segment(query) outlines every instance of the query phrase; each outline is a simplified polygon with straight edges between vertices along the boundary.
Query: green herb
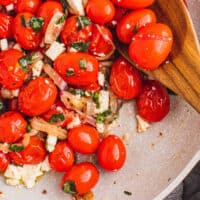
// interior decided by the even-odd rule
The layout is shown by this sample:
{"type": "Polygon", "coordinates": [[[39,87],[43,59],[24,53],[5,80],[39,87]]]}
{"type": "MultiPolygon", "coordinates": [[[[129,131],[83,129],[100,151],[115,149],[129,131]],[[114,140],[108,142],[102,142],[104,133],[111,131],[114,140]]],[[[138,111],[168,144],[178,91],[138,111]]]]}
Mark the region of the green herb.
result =
{"type": "Polygon", "coordinates": [[[82,69],[86,70],[87,68],[87,63],[85,59],[80,59],[79,61],[79,65],[80,69],[82,69]]]}
{"type": "Polygon", "coordinates": [[[133,33],[136,34],[138,31],[138,25],[136,24],[133,29],[133,33]]]}
{"type": "Polygon", "coordinates": [[[30,21],[30,26],[31,26],[33,30],[37,32],[41,30],[44,24],[44,19],[41,17],[32,17],[30,21]]]}
{"type": "Polygon", "coordinates": [[[65,118],[63,113],[59,114],[53,114],[49,120],[48,120],[50,123],[55,122],[59,122],[64,120],[65,118]]]}
{"type": "Polygon", "coordinates": [[[66,20],[64,19],[66,18],[64,14],[62,17],[60,17],[56,23],[57,24],[61,24],[66,20]]]}
{"type": "Polygon", "coordinates": [[[132,194],[132,193],[128,191],[124,191],[124,194],[131,196],[132,194]]]}
{"type": "Polygon", "coordinates": [[[91,22],[88,17],[84,16],[78,16],[77,18],[78,26],[78,30],[80,30],[87,26],[91,24],[91,22]]]}
{"type": "Polygon", "coordinates": [[[20,58],[19,59],[18,61],[23,71],[28,71],[28,65],[32,64],[32,54],[31,54],[24,56],[20,58]]]}
{"type": "Polygon", "coordinates": [[[77,194],[75,183],[74,181],[69,180],[65,182],[63,186],[63,190],[65,193],[72,194],[77,194]]]}
{"type": "Polygon", "coordinates": [[[32,128],[31,127],[29,123],[26,128],[26,131],[29,133],[30,132],[32,128]]]}
{"type": "Polygon", "coordinates": [[[15,144],[11,144],[9,148],[11,151],[16,152],[22,151],[24,148],[24,146],[20,146],[15,144]]]}
{"type": "Polygon", "coordinates": [[[70,91],[72,94],[77,95],[85,96],[85,90],[79,89],[74,89],[70,91]]]}
{"type": "Polygon", "coordinates": [[[171,90],[172,89],[167,88],[168,94],[171,95],[176,95],[174,96],[178,95],[171,90]]]}
{"type": "Polygon", "coordinates": [[[21,20],[21,24],[25,27],[27,27],[29,24],[29,22],[25,20],[25,19],[24,15],[22,15],[20,16],[21,20]]]}
{"type": "Polygon", "coordinates": [[[91,43],[87,42],[74,42],[70,44],[70,48],[71,47],[77,50],[78,51],[83,52],[87,52],[88,50],[89,44],[91,43]]]}
{"type": "Polygon", "coordinates": [[[97,108],[100,108],[99,93],[100,92],[94,92],[94,94],[93,92],[91,96],[92,98],[92,99],[96,105],[97,108]]]}
{"type": "Polygon", "coordinates": [[[6,107],[4,102],[1,98],[0,101],[0,114],[2,114],[6,109],[6,107]]]}
{"type": "Polygon", "coordinates": [[[104,113],[97,114],[96,119],[96,121],[97,123],[101,123],[105,122],[106,118],[107,117],[112,113],[110,109],[103,112],[104,113]]]}
{"type": "Polygon", "coordinates": [[[68,69],[66,73],[66,77],[67,75],[69,77],[74,75],[74,70],[72,69],[68,69]]]}

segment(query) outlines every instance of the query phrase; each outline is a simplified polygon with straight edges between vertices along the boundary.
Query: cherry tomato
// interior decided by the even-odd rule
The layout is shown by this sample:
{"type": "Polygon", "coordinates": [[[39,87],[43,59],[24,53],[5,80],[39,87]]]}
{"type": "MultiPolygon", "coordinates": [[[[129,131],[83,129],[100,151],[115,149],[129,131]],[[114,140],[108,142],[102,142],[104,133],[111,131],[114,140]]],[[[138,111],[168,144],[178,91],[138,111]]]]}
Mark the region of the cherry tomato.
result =
{"type": "Polygon", "coordinates": [[[137,33],[140,28],[145,26],[147,24],[156,22],[156,16],[154,12],[152,10],[148,9],[141,9],[143,10],[133,11],[131,12],[126,15],[121,19],[117,25],[117,29],[116,30],[118,38],[121,42],[128,43],[128,44],[130,43],[133,36],[137,33]]]}
{"type": "Polygon", "coordinates": [[[54,103],[56,99],[57,95],[57,89],[51,79],[42,77],[39,77],[35,79],[30,81],[28,85],[25,86],[20,92],[18,98],[18,106],[20,111],[25,114],[29,116],[34,116],[42,114],[48,111],[54,103]]]}
{"type": "Polygon", "coordinates": [[[10,162],[10,160],[7,154],[4,153],[0,151],[0,173],[4,172],[7,168],[10,162]]]}
{"type": "Polygon", "coordinates": [[[33,29],[30,24],[31,19],[35,16],[31,13],[26,12],[17,14],[14,19],[13,26],[13,33],[14,37],[16,40],[21,46],[23,48],[26,50],[33,50],[37,48],[41,42],[42,38],[41,33],[40,31],[33,30],[33,29]]]}
{"type": "Polygon", "coordinates": [[[112,0],[113,3],[121,7],[132,9],[139,9],[147,7],[153,4],[155,0],[112,0]]]}
{"type": "Polygon", "coordinates": [[[152,70],[156,68],[166,59],[170,52],[172,47],[173,42],[173,38],[172,33],[170,29],[167,25],[158,23],[156,24],[157,23],[153,24],[149,24],[147,25],[138,32],[132,39],[132,41],[129,47],[129,54],[130,58],[142,68],[149,70],[152,70]]]}
{"type": "Polygon", "coordinates": [[[66,171],[73,165],[74,161],[74,153],[72,149],[66,141],[61,141],[56,144],[54,151],[49,154],[49,161],[51,168],[55,170],[56,171],[60,172],[64,172],[66,171]]]}
{"type": "Polygon", "coordinates": [[[89,0],[86,7],[86,12],[89,18],[94,22],[99,24],[103,24],[108,22],[112,20],[115,14],[115,8],[113,4],[110,0],[100,0],[102,1],[96,0],[89,0]]]}
{"type": "Polygon", "coordinates": [[[12,4],[16,1],[14,0],[0,0],[0,5],[5,6],[10,5],[8,4],[12,4]]]}
{"type": "Polygon", "coordinates": [[[63,191],[67,193],[74,194],[84,194],[88,192],[95,186],[98,181],[99,177],[99,173],[97,169],[93,164],[85,162],[86,163],[80,163],[73,166],[67,171],[62,179],[61,184],[63,191]]]}
{"type": "Polygon", "coordinates": [[[15,2],[15,6],[14,8],[17,13],[24,12],[29,12],[34,14],[38,9],[41,3],[41,0],[17,0],[16,4],[15,2]]]}
{"type": "Polygon", "coordinates": [[[99,135],[97,131],[94,127],[87,125],[80,125],[80,126],[70,129],[69,133],[68,134],[68,141],[69,143],[75,151],[76,151],[83,154],[87,154],[94,153],[96,150],[99,144],[99,135]]]}
{"type": "Polygon", "coordinates": [[[41,162],[45,159],[46,155],[46,151],[45,147],[44,142],[42,139],[37,136],[31,136],[30,139],[29,143],[22,151],[16,152],[9,152],[9,157],[10,157],[12,162],[18,165],[30,164],[35,165],[33,164],[37,164],[41,162]]]}
{"type": "Polygon", "coordinates": [[[27,123],[26,121],[21,114],[18,113],[13,111],[9,111],[1,115],[0,116],[0,142],[13,143],[17,141],[23,137],[23,136],[26,132],[27,123]]]}
{"type": "Polygon", "coordinates": [[[55,61],[54,64],[54,68],[62,77],[66,82],[74,86],[87,86],[93,83],[97,83],[98,69],[99,65],[98,62],[95,57],[92,56],[86,53],[82,53],[78,52],[79,53],[64,53],[59,56],[55,61]]]}
{"type": "Polygon", "coordinates": [[[13,18],[10,16],[4,13],[0,13],[0,39],[5,38],[10,38],[12,35],[11,29],[12,29],[13,18]]]}
{"type": "Polygon", "coordinates": [[[105,170],[112,171],[116,171],[121,168],[124,164],[126,157],[126,150],[124,145],[120,138],[114,135],[110,135],[104,139],[103,140],[100,144],[98,150],[97,156],[98,162],[103,169],[105,170]]]}
{"type": "Polygon", "coordinates": [[[142,90],[136,101],[136,102],[138,113],[142,118],[150,122],[156,122],[160,121],[168,114],[170,107],[170,99],[167,91],[164,86],[163,86],[158,82],[154,80],[146,80],[144,83],[143,89],[142,90]]]}
{"type": "Polygon", "coordinates": [[[137,96],[138,96],[139,93],[141,89],[142,84],[141,77],[137,70],[127,61],[124,58],[120,57],[113,63],[110,75],[110,83],[112,91],[120,98],[125,99],[131,99],[137,96]]]}
{"type": "Polygon", "coordinates": [[[10,49],[0,52],[0,84],[9,89],[16,89],[22,86],[24,82],[28,75],[26,71],[25,72],[19,64],[18,61],[23,55],[23,53],[18,50],[14,49],[10,49]]]}

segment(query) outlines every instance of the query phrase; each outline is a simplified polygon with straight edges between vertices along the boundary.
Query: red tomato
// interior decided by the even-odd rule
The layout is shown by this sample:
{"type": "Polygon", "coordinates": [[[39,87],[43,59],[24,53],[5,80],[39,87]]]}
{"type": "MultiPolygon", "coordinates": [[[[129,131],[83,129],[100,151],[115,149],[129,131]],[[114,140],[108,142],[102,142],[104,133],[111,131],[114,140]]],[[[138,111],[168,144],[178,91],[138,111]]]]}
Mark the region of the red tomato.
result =
{"type": "Polygon", "coordinates": [[[12,29],[13,18],[10,16],[4,13],[0,13],[0,39],[5,38],[10,38],[12,35],[11,29],[12,29]]]}
{"type": "Polygon", "coordinates": [[[9,152],[9,157],[10,157],[12,162],[18,165],[30,164],[35,165],[33,164],[37,164],[41,162],[45,159],[46,155],[46,151],[45,147],[44,142],[42,139],[37,136],[31,136],[30,139],[29,143],[22,151],[16,152],[9,152]]]}
{"type": "Polygon", "coordinates": [[[69,133],[68,134],[68,141],[69,143],[75,151],[76,151],[83,154],[87,154],[94,153],[96,150],[99,144],[99,135],[97,131],[94,127],[87,125],[80,125],[80,126],[70,129],[69,133]]]}
{"type": "Polygon", "coordinates": [[[74,194],[84,194],[88,192],[95,186],[98,181],[99,177],[99,173],[97,169],[93,164],[85,162],[86,163],[80,163],[73,166],[67,171],[62,179],[61,184],[63,191],[67,193],[74,194]]]}
{"type": "Polygon", "coordinates": [[[126,150],[124,145],[120,138],[114,135],[110,135],[104,139],[103,140],[100,144],[98,150],[97,156],[98,162],[103,169],[105,170],[112,171],[116,171],[121,168],[124,164],[126,157],[126,150]]]}
{"type": "Polygon", "coordinates": [[[23,55],[23,53],[18,50],[14,49],[10,49],[0,52],[0,84],[9,89],[16,89],[22,86],[24,82],[28,75],[26,71],[24,71],[22,67],[19,65],[18,61],[23,55]]]}
{"type": "Polygon", "coordinates": [[[4,153],[0,151],[0,173],[4,172],[7,168],[10,162],[10,160],[7,154],[4,153]]]}
{"type": "Polygon", "coordinates": [[[156,122],[160,121],[168,114],[170,107],[170,99],[167,91],[164,86],[163,86],[158,82],[154,80],[146,80],[144,83],[144,85],[142,90],[136,101],[137,108],[138,110],[138,114],[144,119],[150,122],[156,122]]]}
{"type": "Polygon", "coordinates": [[[29,116],[34,116],[42,114],[48,111],[51,107],[55,101],[57,96],[57,89],[51,79],[42,77],[39,77],[35,79],[30,81],[29,84],[24,87],[20,92],[18,98],[18,106],[20,111],[29,116]]]}
{"type": "Polygon", "coordinates": [[[138,31],[141,27],[143,27],[147,24],[156,22],[156,16],[154,12],[152,10],[148,9],[141,9],[143,10],[133,11],[131,12],[126,15],[121,19],[117,25],[117,29],[116,30],[118,38],[121,42],[128,43],[128,44],[130,43],[132,38],[138,31]]]}
{"type": "Polygon", "coordinates": [[[98,70],[99,64],[95,57],[92,56],[86,53],[82,53],[78,52],[79,53],[64,53],[59,56],[55,61],[54,64],[54,68],[62,77],[67,83],[72,85],[75,86],[87,86],[93,83],[97,83],[98,70]]]}
{"type": "Polygon", "coordinates": [[[112,91],[120,98],[125,99],[131,99],[137,96],[138,96],[139,93],[141,89],[142,84],[142,80],[140,75],[138,71],[127,61],[124,58],[120,57],[113,63],[110,75],[110,83],[112,91]]]}
{"type": "Polygon", "coordinates": [[[168,26],[164,24],[157,23],[154,24],[149,24],[147,25],[138,32],[132,39],[132,41],[129,47],[129,55],[132,60],[139,65],[139,67],[149,70],[152,70],[156,68],[161,64],[162,64],[169,54],[171,50],[173,42],[173,37],[172,32],[168,26]]]}
{"type": "Polygon", "coordinates": [[[113,4],[110,0],[100,0],[102,1],[96,0],[89,0],[86,7],[86,12],[89,18],[94,22],[99,24],[103,24],[108,22],[112,20],[115,14],[115,8],[113,4]]]}
{"type": "Polygon", "coordinates": [[[0,0],[0,5],[5,6],[10,5],[8,4],[12,4],[16,1],[14,0],[0,0]]]}
{"type": "Polygon", "coordinates": [[[155,0],[112,0],[113,3],[121,7],[132,9],[138,9],[147,7],[154,3],[155,0]]]}
{"type": "Polygon", "coordinates": [[[56,144],[54,151],[49,154],[49,161],[51,168],[55,170],[56,171],[60,172],[64,172],[66,171],[73,165],[74,161],[74,153],[72,149],[66,141],[61,141],[56,144]]]}
{"type": "Polygon", "coordinates": [[[13,143],[17,141],[23,137],[23,136],[26,132],[27,123],[26,121],[21,114],[18,113],[13,111],[9,111],[1,115],[0,116],[0,142],[13,143]]]}
{"type": "Polygon", "coordinates": [[[18,13],[23,12],[29,12],[34,14],[37,10],[41,3],[41,0],[17,0],[17,1],[14,8],[16,9],[14,10],[18,13]]]}
{"type": "Polygon", "coordinates": [[[41,33],[42,32],[33,30],[33,29],[30,24],[30,20],[35,16],[33,14],[28,12],[24,12],[24,13],[18,13],[14,19],[13,26],[13,33],[14,37],[16,40],[21,46],[23,48],[26,50],[33,50],[37,48],[41,42],[42,38],[41,33]]]}

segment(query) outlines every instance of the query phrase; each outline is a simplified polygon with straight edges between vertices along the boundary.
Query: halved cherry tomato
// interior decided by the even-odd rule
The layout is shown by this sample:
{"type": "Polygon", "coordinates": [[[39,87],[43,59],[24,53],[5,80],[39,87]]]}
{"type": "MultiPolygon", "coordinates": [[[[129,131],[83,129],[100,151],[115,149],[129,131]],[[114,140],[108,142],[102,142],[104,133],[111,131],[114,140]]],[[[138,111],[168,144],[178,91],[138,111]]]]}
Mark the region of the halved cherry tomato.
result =
{"type": "Polygon", "coordinates": [[[129,55],[132,60],[139,65],[139,67],[149,70],[152,70],[156,68],[161,64],[162,64],[169,54],[171,50],[173,42],[173,37],[172,32],[168,26],[164,24],[159,23],[155,24],[148,24],[137,33],[132,39],[132,41],[129,47],[129,55]]]}
{"type": "Polygon", "coordinates": [[[45,146],[43,139],[42,139],[37,136],[31,136],[30,139],[29,143],[22,151],[16,152],[10,152],[8,153],[10,158],[12,162],[18,165],[31,164],[37,164],[41,162],[45,159],[46,155],[46,151],[45,146]]]}
{"type": "Polygon", "coordinates": [[[99,173],[97,169],[93,164],[85,162],[86,163],[80,163],[73,166],[67,171],[63,177],[61,182],[61,186],[64,192],[71,194],[84,194],[90,191],[96,184],[99,178],[99,173]]]}
{"type": "Polygon", "coordinates": [[[97,131],[94,127],[87,125],[80,125],[80,126],[70,129],[70,130],[68,134],[68,141],[69,143],[75,151],[76,151],[83,154],[90,154],[95,152],[99,144],[100,138],[99,140],[99,135],[97,131]]]}
{"type": "Polygon", "coordinates": [[[62,54],[58,57],[57,58],[54,63],[54,68],[62,77],[66,82],[74,86],[87,86],[93,83],[97,82],[98,69],[99,65],[98,62],[95,57],[92,56],[86,53],[82,53],[78,52],[79,53],[64,53],[62,54]]]}
{"type": "Polygon", "coordinates": [[[113,4],[110,0],[100,0],[102,1],[96,0],[89,0],[86,7],[86,12],[89,18],[94,22],[99,24],[103,24],[108,22],[112,20],[115,14],[115,8],[113,4]]]}
{"type": "Polygon", "coordinates": [[[170,107],[170,99],[167,91],[164,86],[163,86],[158,82],[154,80],[146,80],[144,83],[143,88],[141,92],[136,101],[136,102],[138,113],[142,118],[150,122],[156,122],[160,121],[168,114],[170,107]]]}
{"type": "Polygon", "coordinates": [[[26,132],[27,123],[26,121],[21,114],[18,113],[13,111],[9,111],[1,115],[0,116],[0,142],[13,143],[17,141],[22,138],[22,137],[26,132]]]}
{"type": "Polygon", "coordinates": [[[14,19],[13,26],[13,33],[14,37],[16,40],[21,46],[23,48],[26,50],[33,50],[40,46],[39,45],[42,39],[42,37],[41,32],[33,29],[33,27],[31,27],[31,22],[30,24],[31,19],[35,16],[33,14],[28,12],[24,12],[24,13],[18,13],[14,19]]]}
{"type": "Polygon", "coordinates": [[[16,1],[14,0],[0,0],[0,5],[5,6],[10,5],[8,4],[12,4],[16,1]]]}
{"type": "Polygon", "coordinates": [[[97,156],[98,162],[103,169],[105,170],[112,171],[116,171],[120,169],[123,166],[126,159],[126,149],[121,139],[118,137],[114,135],[109,135],[109,136],[102,140],[102,141],[99,146],[97,156]]]}
{"type": "Polygon", "coordinates": [[[18,97],[18,106],[20,111],[25,114],[29,116],[36,116],[44,113],[48,111],[54,103],[56,99],[57,95],[57,89],[55,85],[50,78],[39,77],[35,79],[30,81],[28,85],[27,85],[23,88],[21,90],[18,97]]]}
{"type": "Polygon", "coordinates": [[[74,153],[72,149],[69,144],[65,141],[61,141],[56,144],[54,151],[49,154],[49,163],[52,169],[59,172],[64,172],[66,171],[73,165],[74,161],[74,153]]]}
{"type": "Polygon", "coordinates": [[[133,11],[131,12],[126,15],[121,19],[117,25],[116,31],[118,38],[121,42],[128,43],[130,43],[133,36],[139,31],[141,27],[143,27],[147,24],[156,22],[156,16],[154,12],[152,10],[148,9],[141,9],[143,10],[133,11]]]}
{"type": "Polygon", "coordinates": [[[10,160],[7,154],[4,153],[0,151],[0,173],[4,172],[7,168],[10,162],[10,160]]]}
{"type": "Polygon", "coordinates": [[[129,62],[124,59],[125,58],[120,57],[113,63],[110,75],[110,83],[112,91],[120,98],[125,99],[131,99],[137,96],[138,96],[139,93],[141,89],[142,83],[141,75],[139,73],[129,62]]]}
{"type": "Polygon", "coordinates": [[[153,4],[155,0],[112,0],[113,3],[117,5],[125,8],[134,9],[139,9],[147,7],[153,4]]]}
{"type": "Polygon", "coordinates": [[[23,55],[23,53],[18,50],[14,49],[10,49],[0,52],[0,84],[9,89],[16,89],[22,86],[24,82],[28,75],[29,74],[25,71],[23,69],[20,65],[18,61],[23,55]]]}
{"type": "Polygon", "coordinates": [[[12,35],[12,30],[11,32],[12,27],[13,19],[12,17],[4,13],[0,13],[0,39],[5,38],[10,38],[12,35]]]}

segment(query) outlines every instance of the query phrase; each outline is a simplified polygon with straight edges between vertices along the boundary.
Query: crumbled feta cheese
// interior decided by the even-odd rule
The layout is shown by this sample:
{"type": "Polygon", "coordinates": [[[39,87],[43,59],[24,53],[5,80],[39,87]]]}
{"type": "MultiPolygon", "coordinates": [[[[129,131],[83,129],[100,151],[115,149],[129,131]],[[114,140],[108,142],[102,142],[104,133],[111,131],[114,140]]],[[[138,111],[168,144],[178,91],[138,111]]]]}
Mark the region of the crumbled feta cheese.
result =
{"type": "Polygon", "coordinates": [[[8,12],[14,10],[14,4],[10,4],[6,6],[7,13],[8,12]]]}
{"type": "Polygon", "coordinates": [[[141,133],[147,130],[150,126],[150,124],[138,115],[136,115],[137,123],[137,132],[140,133],[141,133]]]}
{"type": "Polygon", "coordinates": [[[51,45],[49,49],[45,52],[46,56],[47,56],[52,60],[54,61],[56,58],[66,50],[63,43],[60,43],[56,41],[54,41],[51,45]]]}
{"type": "Polygon", "coordinates": [[[21,178],[21,171],[22,167],[18,166],[16,166],[11,164],[9,165],[8,166],[4,174],[5,177],[8,178],[20,180],[21,178]]]}
{"type": "Polygon", "coordinates": [[[109,109],[109,92],[104,90],[101,90],[99,93],[99,108],[96,108],[95,106],[95,111],[93,112],[97,113],[95,114],[102,113],[107,110],[109,109]]]}
{"type": "Polygon", "coordinates": [[[105,124],[103,123],[96,123],[96,128],[99,133],[104,133],[105,131],[105,124]]]}
{"type": "Polygon", "coordinates": [[[0,42],[0,46],[2,51],[9,49],[8,48],[8,43],[7,39],[1,39],[0,42]]]}
{"type": "Polygon", "coordinates": [[[84,7],[83,4],[83,0],[69,0],[67,1],[69,5],[69,11],[73,14],[77,15],[81,15],[81,16],[85,15],[84,7]]]}
{"type": "Polygon", "coordinates": [[[22,50],[21,46],[17,43],[13,46],[13,50],[14,49],[21,51],[22,51],[22,50]]]}
{"type": "Polygon", "coordinates": [[[5,99],[11,99],[15,97],[18,97],[19,91],[19,89],[11,90],[7,89],[3,87],[2,87],[0,92],[2,97],[5,99]]]}
{"type": "Polygon", "coordinates": [[[100,86],[104,86],[105,81],[105,77],[103,73],[101,72],[99,72],[98,75],[98,82],[100,86]]]}
{"type": "Polygon", "coordinates": [[[42,60],[40,60],[36,61],[36,62],[32,64],[32,73],[33,77],[39,77],[41,74],[43,67],[44,64],[42,60]]]}
{"type": "Polygon", "coordinates": [[[75,115],[73,119],[67,126],[68,129],[70,129],[80,125],[81,123],[80,119],[78,115],[75,115]]]}
{"type": "Polygon", "coordinates": [[[48,135],[47,138],[46,143],[46,147],[47,151],[51,152],[54,151],[56,143],[57,143],[57,137],[56,136],[48,135]]]}

